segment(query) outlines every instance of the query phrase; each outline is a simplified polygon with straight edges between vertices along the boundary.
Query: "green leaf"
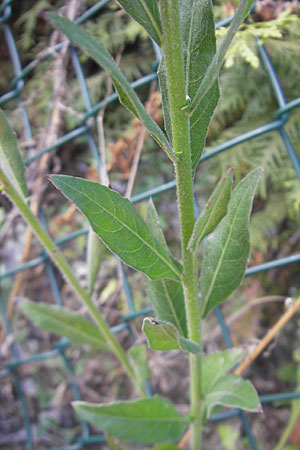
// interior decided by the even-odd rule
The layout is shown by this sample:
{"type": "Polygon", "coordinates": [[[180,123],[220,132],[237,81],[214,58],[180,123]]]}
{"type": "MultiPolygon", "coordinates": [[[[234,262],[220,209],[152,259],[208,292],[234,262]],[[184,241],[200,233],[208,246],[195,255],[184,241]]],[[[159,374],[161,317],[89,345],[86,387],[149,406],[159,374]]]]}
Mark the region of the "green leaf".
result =
{"type": "Polygon", "coordinates": [[[244,354],[244,351],[238,348],[231,348],[224,351],[218,351],[211,354],[207,356],[203,359],[202,368],[202,387],[205,394],[211,391],[215,383],[236,365],[240,361],[244,354]]]}
{"type": "Polygon", "coordinates": [[[154,350],[166,351],[173,350],[180,350],[191,353],[195,354],[199,354],[201,350],[200,346],[196,343],[185,338],[181,336],[177,328],[171,323],[163,321],[157,321],[151,318],[144,318],[143,325],[143,331],[146,335],[149,347],[154,350]]]}
{"type": "Polygon", "coordinates": [[[187,337],[187,329],[185,307],[183,289],[181,283],[171,280],[163,279],[154,281],[146,280],[146,288],[147,294],[154,309],[157,319],[172,323],[178,330],[182,336],[187,337]]]}
{"type": "Polygon", "coordinates": [[[227,298],[241,283],[243,279],[249,255],[250,247],[249,224],[250,216],[255,190],[263,171],[260,167],[252,171],[248,176],[243,179],[233,191],[228,206],[228,211],[226,216],[222,220],[216,229],[208,238],[205,244],[201,276],[200,280],[202,296],[202,316],[205,317],[208,312],[227,298]]]}
{"type": "Polygon", "coordinates": [[[117,0],[117,1],[129,15],[139,23],[148,33],[153,40],[161,47],[161,27],[160,18],[157,0],[135,0],[134,2],[131,0],[117,0]]]}
{"type": "Polygon", "coordinates": [[[118,93],[121,102],[140,120],[160,146],[174,162],[175,158],[169,142],[166,136],[157,124],[147,112],[138,97],[136,93],[109,53],[97,40],[78,25],[71,22],[65,18],[53,13],[48,13],[47,16],[51,21],[55,27],[59,29],[63,33],[73,42],[78,45],[81,49],[87,52],[91,58],[95,60],[99,65],[105,69],[111,78],[114,85],[118,93]]]}
{"type": "Polygon", "coordinates": [[[148,364],[147,359],[147,350],[145,344],[136,345],[131,347],[128,352],[129,359],[133,368],[140,386],[143,387],[145,383],[151,376],[151,371],[148,364]]]}
{"type": "MultiPolygon", "coordinates": [[[[157,319],[169,322],[176,326],[182,336],[187,337],[187,329],[185,309],[183,289],[181,283],[172,280],[163,279],[154,281],[146,280],[146,287],[147,293],[155,311],[157,319]]],[[[159,219],[153,202],[150,200],[147,207],[145,221],[151,230],[152,234],[156,239],[163,249],[169,252],[165,238],[159,224],[159,219]]]]}
{"type": "Polygon", "coordinates": [[[164,250],[168,253],[169,253],[169,249],[163,232],[160,226],[159,219],[155,206],[151,197],[148,202],[146,210],[145,221],[151,230],[151,232],[153,236],[164,250]]]}
{"type": "Polygon", "coordinates": [[[233,169],[229,169],[216,187],[208,201],[202,213],[198,218],[194,226],[193,233],[189,242],[188,248],[192,251],[195,251],[197,247],[207,235],[214,231],[216,227],[222,219],[227,214],[227,207],[230,199],[232,187],[233,177],[232,178],[233,169]]]}
{"type": "Polygon", "coordinates": [[[233,426],[228,425],[224,424],[220,424],[217,428],[222,447],[223,450],[232,450],[237,448],[239,439],[240,439],[240,431],[233,426]]]}
{"type": "Polygon", "coordinates": [[[181,278],[181,270],[179,267],[153,237],[148,227],[133,205],[129,200],[122,197],[116,192],[98,183],[85,180],[80,178],[58,175],[53,175],[49,177],[53,184],[70,200],[74,202],[77,207],[87,218],[94,232],[100,237],[110,250],[119,256],[125,263],[142,272],[152,279],[166,278],[177,279],[181,278]]]}
{"type": "Polygon", "coordinates": [[[165,443],[163,444],[159,444],[152,449],[153,450],[181,450],[176,445],[169,443],[165,443]]]}
{"type": "Polygon", "coordinates": [[[24,171],[25,173],[24,165],[18,150],[16,134],[11,127],[3,111],[0,108],[0,167],[3,171],[6,177],[9,179],[13,186],[18,192],[24,198],[28,197],[28,193],[25,178],[24,171]]]}
{"type": "Polygon", "coordinates": [[[47,331],[66,337],[73,342],[80,345],[87,344],[93,347],[99,348],[107,350],[108,348],[103,337],[96,326],[79,314],[68,309],[52,305],[38,304],[27,301],[22,301],[19,306],[23,313],[39,327],[47,331]]]}
{"type": "Polygon", "coordinates": [[[168,89],[167,82],[167,78],[165,60],[164,56],[162,54],[161,60],[159,66],[158,73],[157,71],[159,82],[162,99],[163,112],[164,120],[164,126],[168,137],[170,142],[172,143],[172,132],[171,119],[169,99],[168,89]]]}
{"type": "MultiPolygon", "coordinates": [[[[190,102],[193,100],[199,87],[199,83],[209,67],[216,52],[216,46],[215,27],[213,15],[213,9],[211,0],[179,0],[182,39],[185,71],[186,87],[186,95],[190,102]]],[[[190,118],[190,138],[192,158],[192,168],[194,173],[197,166],[204,148],[207,131],[210,120],[219,99],[219,93],[218,80],[216,79],[206,94],[198,104],[190,118]]]]}
{"type": "Polygon", "coordinates": [[[134,401],[120,402],[100,405],[96,405],[83,402],[72,402],[76,412],[81,419],[87,421],[107,433],[118,438],[143,444],[147,444],[172,441],[178,440],[181,436],[188,423],[188,419],[176,411],[172,403],[168,400],[158,396],[149,398],[145,398],[134,401]]]}
{"type": "Polygon", "coordinates": [[[198,108],[198,107],[205,99],[209,92],[217,82],[225,56],[227,50],[234,36],[250,11],[253,1],[254,0],[240,0],[240,2],[234,16],[229,28],[217,52],[213,58],[202,79],[193,98],[189,109],[192,116],[198,108]]]}
{"type": "Polygon", "coordinates": [[[262,410],[259,398],[255,389],[252,384],[248,381],[243,380],[240,376],[234,375],[228,375],[221,378],[214,385],[211,391],[205,395],[204,402],[208,419],[211,415],[215,406],[234,407],[253,412],[261,412],[262,410]]]}
{"type": "MultiPolygon", "coordinates": [[[[137,450],[137,448],[135,444],[129,444],[114,437],[107,435],[106,436],[106,440],[111,450],[137,450]]],[[[169,443],[162,443],[164,444],[159,444],[154,447],[144,447],[144,445],[142,450],[181,450],[176,445],[169,443]]]]}
{"type": "Polygon", "coordinates": [[[105,248],[97,235],[91,228],[88,235],[87,252],[88,279],[89,292],[92,294],[94,287],[99,271],[105,252],[105,248]]]}

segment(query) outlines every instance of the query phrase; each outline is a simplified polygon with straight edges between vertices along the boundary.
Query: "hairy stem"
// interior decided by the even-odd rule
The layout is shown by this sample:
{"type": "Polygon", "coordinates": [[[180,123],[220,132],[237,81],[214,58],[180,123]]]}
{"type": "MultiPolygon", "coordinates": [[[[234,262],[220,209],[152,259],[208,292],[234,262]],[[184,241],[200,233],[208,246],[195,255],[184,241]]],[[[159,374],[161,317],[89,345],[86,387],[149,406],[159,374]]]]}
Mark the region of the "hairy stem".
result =
{"type": "MultiPolygon", "coordinates": [[[[201,332],[200,311],[198,297],[197,267],[194,255],[188,249],[188,243],[192,233],[194,224],[194,213],[191,156],[189,137],[189,117],[182,109],[185,103],[185,87],[184,70],[181,41],[178,0],[161,0],[160,3],[163,34],[163,50],[165,58],[170,111],[172,130],[172,137],[174,152],[178,159],[175,163],[178,202],[181,232],[183,267],[183,284],[189,339],[201,345],[201,332]]],[[[191,384],[190,389],[190,412],[193,422],[191,426],[191,450],[199,450],[201,445],[202,411],[201,366],[201,355],[194,355],[189,356],[191,384]]]]}
{"type": "Polygon", "coordinates": [[[118,358],[129,377],[143,397],[145,394],[144,390],[140,388],[133,370],[128,361],[126,354],[113,334],[112,334],[108,325],[101,315],[88,294],[80,285],[75,277],[71,268],[58,248],[49,236],[44,230],[36,217],[32,212],[27,204],[17,192],[1,170],[0,168],[0,182],[5,190],[6,194],[19,210],[21,214],[33,231],[51,258],[80,299],[89,312],[93,320],[98,327],[102,335],[105,339],[112,353],[118,358]]]}

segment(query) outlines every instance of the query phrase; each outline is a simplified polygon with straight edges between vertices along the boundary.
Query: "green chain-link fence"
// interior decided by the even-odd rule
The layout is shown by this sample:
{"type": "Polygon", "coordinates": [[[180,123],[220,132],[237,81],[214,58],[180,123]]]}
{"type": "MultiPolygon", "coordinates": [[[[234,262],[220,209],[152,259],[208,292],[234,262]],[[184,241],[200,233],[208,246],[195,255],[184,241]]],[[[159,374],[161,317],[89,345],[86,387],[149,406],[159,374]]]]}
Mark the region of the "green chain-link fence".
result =
{"type": "MultiPolygon", "coordinates": [[[[300,97],[287,102],[278,78],[266,49],[257,41],[258,51],[263,65],[273,89],[278,107],[272,122],[251,130],[211,149],[202,155],[201,162],[258,136],[275,131],[279,133],[300,182],[300,164],[290,139],[286,132],[284,127],[289,118],[289,111],[300,106],[300,97]]],[[[18,7],[18,1],[4,0],[0,8],[0,23],[14,73],[14,77],[11,81],[11,89],[0,97],[0,106],[7,105],[13,100],[17,102],[25,140],[31,143],[33,134],[26,107],[26,102],[22,95],[26,83],[38,63],[64,48],[61,43],[43,54],[42,58],[34,60],[25,67],[21,66],[17,46],[10,26],[13,9],[18,7]]],[[[25,391],[22,386],[22,380],[18,372],[18,368],[26,364],[33,364],[39,361],[58,357],[62,358],[63,363],[70,375],[69,381],[76,401],[80,399],[79,387],[72,376],[73,370],[71,363],[66,354],[66,349],[70,343],[65,339],[61,339],[57,345],[50,351],[33,355],[27,358],[22,358],[12,338],[11,349],[12,360],[8,361],[0,372],[0,379],[11,377],[21,405],[26,433],[26,449],[34,449],[34,441],[25,391]]],[[[104,105],[114,102],[117,98],[116,94],[94,105],[92,104],[82,67],[76,51],[70,44],[67,50],[71,52],[71,60],[86,110],[81,125],[56,140],[54,144],[35,153],[29,147],[29,155],[25,162],[27,166],[44,154],[83,135],[87,137],[90,150],[100,170],[101,163],[96,143],[93,137],[90,117],[95,117],[104,105]]],[[[62,301],[53,267],[46,254],[42,253],[40,257],[33,259],[18,267],[0,274],[0,281],[13,276],[19,272],[44,264],[51,288],[57,304],[61,305],[62,301]]],[[[130,323],[135,318],[151,312],[151,307],[136,311],[132,298],[129,283],[123,269],[122,276],[129,314],[123,317],[123,323],[112,328],[114,333],[118,333],[125,329],[130,329],[130,323]]],[[[74,444],[63,447],[64,450],[74,450],[87,448],[92,444],[104,442],[106,438],[101,434],[95,435],[91,433],[89,427],[85,422],[81,422],[81,434],[74,444]]],[[[251,276],[258,273],[290,264],[294,264],[300,261],[300,252],[280,259],[270,261],[247,269],[246,276],[251,276]]],[[[240,410],[233,410],[229,412],[216,414],[211,420],[224,420],[231,417],[239,416],[245,432],[248,437],[251,449],[259,449],[246,417],[240,410]]],[[[131,198],[132,202],[138,202],[162,193],[175,187],[175,182],[171,181],[142,193],[131,198]]],[[[300,392],[283,392],[260,396],[261,403],[292,400],[300,397],[300,392]]],[[[83,23],[95,16],[110,0],[101,0],[77,18],[76,23],[83,23]]],[[[224,321],[220,308],[215,308],[215,313],[219,322],[227,347],[232,346],[229,330],[224,321]]],[[[0,299],[2,319],[8,335],[13,333],[12,325],[7,316],[5,303],[0,299]]],[[[132,84],[135,88],[147,84],[156,79],[156,71],[137,80],[132,84]]],[[[87,234],[88,230],[84,229],[71,234],[56,243],[59,245],[87,234]]],[[[226,25],[230,22],[229,18],[216,26],[226,25]]],[[[159,59],[159,51],[154,47],[155,56],[159,59]]]]}

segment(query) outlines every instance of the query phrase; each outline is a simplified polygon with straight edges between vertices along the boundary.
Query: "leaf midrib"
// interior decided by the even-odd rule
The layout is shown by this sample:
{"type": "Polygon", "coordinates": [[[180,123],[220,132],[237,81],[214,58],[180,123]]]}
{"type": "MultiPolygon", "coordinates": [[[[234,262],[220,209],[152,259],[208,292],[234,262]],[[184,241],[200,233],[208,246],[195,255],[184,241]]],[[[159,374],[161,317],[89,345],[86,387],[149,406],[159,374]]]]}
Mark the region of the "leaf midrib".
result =
{"type": "Polygon", "coordinates": [[[167,300],[167,301],[175,319],[177,326],[178,329],[182,336],[184,335],[181,324],[180,325],[179,317],[178,317],[171,299],[166,285],[166,281],[163,279],[162,278],[162,282],[167,300]]]}
{"type": "MultiPolygon", "coordinates": [[[[240,201],[236,209],[230,230],[225,244],[222,250],[216,269],[212,278],[212,282],[210,284],[209,290],[207,294],[203,303],[203,312],[205,311],[208,299],[210,296],[217,277],[226,251],[230,240],[233,229],[233,226],[238,215],[238,212],[241,206],[242,201],[240,201]]],[[[248,191],[248,188],[245,193],[245,196],[248,191]]]]}
{"type": "Polygon", "coordinates": [[[162,41],[162,38],[161,31],[159,28],[148,7],[144,0],[140,0],[140,2],[142,5],[148,17],[149,18],[153,28],[157,34],[157,35],[161,44],[162,41]]]}
{"type": "MultiPolygon", "coordinates": [[[[47,324],[47,320],[51,321],[61,326],[63,325],[65,329],[69,330],[74,334],[76,333],[81,336],[87,338],[91,341],[95,342],[103,347],[107,347],[106,344],[101,335],[96,338],[95,336],[88,333],[81,329],[77,328],[74,327],[67,322],[68,318],[66,317],[64,318],[65,320],[57,318],[50,313],[48,317],[43,318],[41,314],[46,314],[50,312],[48,311],[37,311],[36,309],[35,313],[40,315],[40,322],[44,322],[46,326],[47,324]]],[[[52,334],[56,332],[51,330],[52,334]]],[[[97,331],[99,330],[95,329],[93,330],[99,332],[97,331]]],[[[57,332],[57,334],[62,334],[58,332],[57,332]]],[[[89,325],[88,323],[85,325],[89,325]]]]}
{"type": "MultiPolygon", "coordinates": [[[[180,281],[181,280],[181,276],[175,269],[156,249],[151,246],[138,234],[124,223],[117,217],[115,216],[108,210],[96,201],[88,196],[86,193],[79,190],[73,187],[63,181],[60,182],[65,185],[69,188],[78,193],[84,196],[91,202],[98,206],[121,225],[133,234],[139,240],[147,247],[156,254],[156,256],[166,264],[177,277],[180,281]]],[[[153,240],[154,238],[149,231],[151,237],[152,237],[153,240]]]]}

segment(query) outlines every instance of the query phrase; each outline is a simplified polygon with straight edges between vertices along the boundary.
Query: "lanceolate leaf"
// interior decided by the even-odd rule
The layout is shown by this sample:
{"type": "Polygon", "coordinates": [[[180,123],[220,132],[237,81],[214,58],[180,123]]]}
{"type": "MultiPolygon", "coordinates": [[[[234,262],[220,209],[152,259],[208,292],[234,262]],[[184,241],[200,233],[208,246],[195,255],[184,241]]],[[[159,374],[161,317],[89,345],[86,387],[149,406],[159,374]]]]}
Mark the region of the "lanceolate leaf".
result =
{"type": "MultiPolygon", "coordinates": [[[[179,4],[181,19],[181,31],[182,35],[185,69],[186,87],[186,93],[192,102],[195,96],[201,80],[205,74],[216,52],[216,47],[215,28],[213,14],[212,4],[211,0],[179,0],[179,4]]],[[[209,123],[219,98],[218,80],[216,80],[193,112],[190,118],[190,136],[192,159],[192,166],[194,172],[202,154],[204,146],[209,123]]]]}
{"type": "Polygon", "coordinates": [[[139,400],[98,405],[91,404],[83,402],[72,402],[76,412],[80,418],[87,421],[107,433],[118,438],[142,444],[149,444],[163,442],[172,442],[179,439],[188,423],[188,419],[176,411],[172,403],[166,399],[158,396],[139,400]]]}
{"type": "Polygon", "coordinates": [[[170,144],[165,135],[158,125],[146,111],[134,90],[109,53],[98,41],[78,25],[71,22],[65,18],[53,13],[47,15],[53,24],[57,28],[76,44],[85,51],[102,67],[107,71],[111,78],[117,91],[121,101],[144,125],[152,136],[173,161],[174,157],[170,144]]]}
{"type": "Polygon", "coordinates": [[[23,198],[28,196],[28,193],[24,173],[24,166],[20,155],[18,150],[17,143],[16,135],[9,123],[3,111],[0,108],[0,167],[3,171],[6,177],[10,180],[14,187],[23,198]]]}
{"type": "Polygon", "coordinates": [[[234,169],[229,169],[225,175],[220,181],[208,201],[202,213],[198,218],[195,224],[192,236],[188,246],[191,251],[195,251],[197,247],[206,236],[212,232],[227,213],[227,206],[230,199],[233,179],[232,174],[234,169]]]}
{"type": "Polygon", "coordinates": [[[150,378],[151,372],[147,360],[147,350],[144,344],[135,345],[130,348],[128,352],[129,358],[137,377],[140,386],[144,386],[145,382],[150,378]]]}
{"type": "Polygon", "coordinates": [[[167,81],[166,68],[164,56],[162,56],[161,59],[158,71],[158,75],[160,88],[161,91],[162,101],[164,120],[164,126],[168,136],[170,142],[172,143],[172,132],[171,121],[170,108],[168,90],[167,81]]]}
{"type": "MultiPolygon", "coordinates": [[[[156,280],[157,281],[146,280],[146,287],[147,293],[155,311],[157,319],[169,322],[176,326],[179,332],[183,337],[187,337],[187,330],[185,310],[183,289],[181,283],[171,280],[166,279],[156,280]]],[[[153,202],[150,200],[147,207],[145,220],[151,230],[153,235],[162,247],[168,252],[168,248],[162,231],[159,224],[159,219],[153,202]]]]}
{"type": "Polygon", "coordinates": [[[240,0],[240,2],[234,16],[227,33],[224,38],[218,50],[206,71],[206,72],[198,86],[197,92],[191,101],[190,110],[193,115],[198,108],[198,107],[205,99],[208,93],[213,87],[217,81],[219,76],[226,52],[235,34],[246,17],[249,13],[254,0],[240,0]]]}
{"type": "Polygon", "coordinates": [[[187,328],[186,319],[183,290],[180,282],[173,281],[173,280],[162,279],[157,281],[146,280],[146,290],[152,305],[156,314],[157,319],[172,323],[178,330],[182,336],[187,337],[187,328]]]}
{"type": "Polygon", "coordinates": [[[253,412],[262,412],[260,401],[256,391],[252,384],[248,381],[243,380],[240,376],[234,375],[228,375],[221,378],[215,383],[210,392],[205,395],[205,403],[207,419],[211,416],[213,409],[217,406],[234,407],[253,412]]]}
{"type": "Polygon", "coordinates": [[[224,351],[218,351],[211,354],[204,358],[202,364],[202,386],[204,393],[210,392],[213,388],[214,384],[238,363],[244,355],[244,351],[239,348],[231,348],[224,351]]]}
{"type": "Polygon", "coordinates": [[[185,338],[181,336],[177,328],[172,324],[167,322],[161,321],[157,321],[150,318],[145,318],[143,322],[143,331],[146,335],[149,347],[154,350],[166,351],[179,349],[185,352],[196,354],[200,353],[201,349],[198,344],[185,338]]]}
{"type": "Polygon", "coordinates": [[[255,189],[262,174],[262,168],[257,168],[241,181],[232,193],[228,208],[227,214],[222,220],[214,232],[208,238],[205,245],[201,276],[200,280],[202,296],[202,315],[203,317],[213,308],[219,304],[228,297],[234,289],[236,289],[243,279],[250,250],[249,221],[255,189]]]}
{"type": "Polygon", "coordinates": [[[68,309],[50,305],[32,303],[34,302],[24,301],[19,306],[23,313],[39,327],[47,331],[66,337],[76,344],[80,345],[87,344],[93,347],[104,349],[108,349],[104,339],[96,326],[79,314],[68,309]]]}
{"type": "Polygon", "coordinates": [[[53,175],[49,178],[55,186],[70,200],[74,202],[77,207],[87,218],[94,232],[100,237],[110,250],[118,255],[125,263],[142,272],[152,279],[169,278],[177,280],[181,278],[181,269],[177,263],[169,256],[152,235],[147,225],[137,211],[130,201],[122,197],[116,192],[100,184],[82,179],[68,176],[53,175]]]}
{"type": "Polygon", "coordinates": [[[117,0],[117,1],[131,17],[135,19],[148,33],[156,43],[160,46],[161,44],[161,29],[160,18],[157,0],[117,0]]]}

